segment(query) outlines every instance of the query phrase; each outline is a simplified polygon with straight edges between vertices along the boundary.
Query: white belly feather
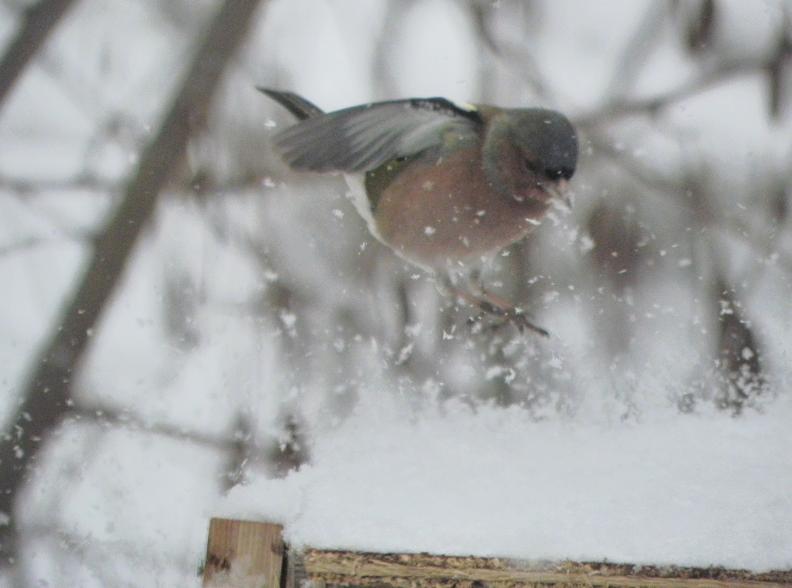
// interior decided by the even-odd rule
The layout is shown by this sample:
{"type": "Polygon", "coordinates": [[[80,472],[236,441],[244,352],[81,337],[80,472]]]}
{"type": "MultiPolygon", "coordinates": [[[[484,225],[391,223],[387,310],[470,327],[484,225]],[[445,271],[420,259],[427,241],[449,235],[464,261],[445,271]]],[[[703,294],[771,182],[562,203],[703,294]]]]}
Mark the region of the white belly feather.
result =
{"type": "Polygon", "coordinates": [[[382,243],[387,245],[377,229],[376,222],[373,216],[369,199],[365,191],[364,176],[359,174],[343,174],[349,189],[346,196],[351,200],[357,211],[365,221],[371,234],[382,243]]]}

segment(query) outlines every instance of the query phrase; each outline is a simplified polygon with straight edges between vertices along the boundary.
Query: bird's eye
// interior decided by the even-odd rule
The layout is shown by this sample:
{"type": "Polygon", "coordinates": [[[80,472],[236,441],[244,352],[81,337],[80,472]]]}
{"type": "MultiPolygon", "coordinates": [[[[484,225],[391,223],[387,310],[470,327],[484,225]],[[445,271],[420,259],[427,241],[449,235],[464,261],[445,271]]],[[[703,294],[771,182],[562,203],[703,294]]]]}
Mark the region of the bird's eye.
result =
{"type": "Polygon", "coordinates": [[[569,179],[573,176],[574,170],[566,167],[551,169],[549,168],[544,171],[544,174],[547,178],[555,180],[560,179],[569,179]]]}
{"type": "Polygon", "coordinates": [[[541,170],[541,166],[535,161],[531,159],[526,158],[522,161],[524,166],[527,171],[534,174],[538,174],[541,170]]]}

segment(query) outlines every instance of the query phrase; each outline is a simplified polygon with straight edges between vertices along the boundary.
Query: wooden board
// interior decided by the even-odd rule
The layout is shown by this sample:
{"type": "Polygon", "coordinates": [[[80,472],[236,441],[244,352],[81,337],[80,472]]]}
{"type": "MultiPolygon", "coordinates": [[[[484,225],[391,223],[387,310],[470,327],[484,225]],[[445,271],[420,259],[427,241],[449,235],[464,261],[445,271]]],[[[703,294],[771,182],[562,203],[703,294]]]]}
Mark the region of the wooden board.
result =
{"type": "Polygon", "coordinates": [[[203,584],[205,588],[280,588],[285,549],[282,538],[282,525],[217,518],[213,518],[210,523],[207,551],[204,569],[203,584]]]}
{"type": "Polygon", "coordinates": [[[741,570],[729,570],[722,568],[700,568],[641,566],[604,563],[584,563],[572,562],[550,563],[528,562],[494,558],[439,556],[424,554],[378,554],[308,549],[302,555],[302,564],[307,578],[318,584],[328,586],[394,586],[402,588],[432,587],[453,588],[482,588],[491,586],[501,588],[534,587],[642,587],[649,588],[672,587],[707,588],[773,587],[792,586],[792,571],[781,571],[756,574],[741,570]]]}
{"type": "Polygon", "coordinates": [[[589,587],[606,588],[764,588],[792,586],[792,569],[760,573],[716,567],[704,568],[622,564],[606,562],[532,562],[499,558],[472,557],[423,554],[383,554],[348,551],[307,549],[301,551],[284,548],[281,525],[222,519],[211,519],[203,586],[214,588],[333,588],[344,586],[415,588],[567,588],[589,587]]]}

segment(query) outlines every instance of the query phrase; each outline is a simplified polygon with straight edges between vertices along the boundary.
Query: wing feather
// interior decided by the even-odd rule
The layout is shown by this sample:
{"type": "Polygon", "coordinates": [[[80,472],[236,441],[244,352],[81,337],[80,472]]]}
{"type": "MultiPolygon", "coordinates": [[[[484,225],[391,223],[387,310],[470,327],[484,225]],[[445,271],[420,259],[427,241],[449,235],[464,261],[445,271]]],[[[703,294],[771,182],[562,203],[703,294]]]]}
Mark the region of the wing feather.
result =
{"type": "Polygon", "coordinates": [[[427,98],[383,102],[353,107],[308,118],[278,133],[273,140],[286,162],[295,169],[324,172],[329,171],[357,172],[371,170],[396,157],[408,156],[432,147],[442,145],[446,133],[453,132],[465,135],[479,133],[482,125],[481,116],[473,109],[468,110],[442,98],[427,98]]]}

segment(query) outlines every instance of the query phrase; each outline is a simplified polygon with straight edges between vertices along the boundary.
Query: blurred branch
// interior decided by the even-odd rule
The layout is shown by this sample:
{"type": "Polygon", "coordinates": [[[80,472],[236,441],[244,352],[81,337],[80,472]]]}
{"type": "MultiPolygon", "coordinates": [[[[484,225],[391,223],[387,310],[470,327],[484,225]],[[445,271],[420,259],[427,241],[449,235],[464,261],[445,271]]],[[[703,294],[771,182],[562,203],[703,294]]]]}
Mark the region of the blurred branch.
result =
{"type": "Polygon", "coordinates": [[[279,477],[284,477],[309,462],[310,457],[305,432],[305,426],[301,421],[295,410],[288,410],[279,417],[283,428],[279,437],[269,449],[266,455],[268,464],[272,470],[272,475],[279,477]]]}
{"type": "MultiPolygon", "coordinates": [[[[93,191],[111,195],[119,190],[121,186],[120,182],[112,179],[108,179],[89,173],[82,173],[72,177],[49,179],[38,179],[8,176],[0,174],[0,190],[7,190],[16,193],[21,196],[51,191],[59,191],[82,190],[93,191]]],[[[212,191],[212,194],[241,192],[248,190],[259,190],[262,184],[261,179],[252,177],[238,177],[201,186],[201,193],[212,191]]]]}
{"type": "MultiPolygon", "coordinates": [[[[770,260],[774,259],[779,249],[782,245],[783,228],[787,217],[787,208],[789,196],[792,195],[792,190],[788,196],[783,177],[779,177],[775,189],[776,194],[770,211],[770,217],[765,219],[765,230],[763,231],[766,235],[765,246],[761,253],[764,258],[770,260]]],[[[733,283],[738,283],[747,289],[755,286],[771,266],[771,264],[757,264],[752,260],[745,264],[741,274],[741,278],[733,280],[733,283]]],[[[785,260],[781,260],[783,265],[785,260]]]]}
{"type": "Polygon", "coordinates": [[[68,410],[68,416],[79,423],[88,422],[95,424],[104,429],[123,429],[166,438],[176,441],[187,443],[226,454],[227,456],[220,481],[221,491],[226,492],[244,481],[245,472],[251,465],[261,461],[268,450],[257,444],[248,415],[240,413],[233,423],[230,434],[214,435],[195,430],[191,430],[168,423],[148,423],[135,414],[110,407],[98,405],[77,405],[68,410]]]}
{"type": "MultiPolygon", "coordinates": [[[[729,284],[724,274],[720,263],[716,263],[714,280],[711,286],[710,306],[717,335],[715,355],[720,376],[719,389],[714,400],[717,408],[731,412],[735,416],[739,415],[745,408],[753,405],[767,390],[767,384],[762,365],[762,348],[751,322],[746,316],[747,311],[740,302],[734,289],[729,284]]],[[[711,246],[713,255],[717,254],[715,247],[711,246]]]]}
{"type": "Polygon", "coordinates": [[[41,0],[26,9],[18,32],[9,45],[0,62],[0,109],[27,65],[44,44],[51,32],[70,7],[74,4],[74,0],[41,0]]]}
{"type": "Polygon", "coordinates": [[[15,192],[20,195],[26,195],[40,192],[56,190],[72,190],[81,189],[106,192],[117,189],[117,183],[105,180],[93,175],[82,174],[71,178],[57,179],[40,179],[18,178],[0,175],[0,188],[15,192]]]}
{"type": "Polygon", "coordinates": [[[626,46],[621,58],[617,61],[605,94],[612,99],[621,96],[629,90],[639,76],[661,32],[668,6],[665,2],[655,2],[649,3],[645,14],[626,46]]]}
{"type": "Polygon", "coordinates": [[[390,98],[396,94],[398,90],[392,67],[389,62],[389,53],[394,40],[403,24],[405,18],[413,6],[415,0],[389,0],[386,4],[385,13],[382,26],[376,41],[371,62],[371,71],[374,89],[377,97],[390,98]]]}
{"type": "Polygon", "coordinates": [[[686,200],[680,197],[681,193],[684,188],[684,183],[680,181],[660,175],[657,171],[645,165],[638,159],[632,156],[624,150],[614,147],[608,136],[604,133],[589,131],[585,136],[596,154],[605,157],[629,175],[638,180],[646,186],[665,193],[664,196],[667,201],[669,197],[673,199],[673,203],[688,209],[690,208],[686,200]]]}
{"type": "MultiPolygon", "coordinates": [[[[624,152],[613,147],[606,138],[590,132],[588,136],[596,152],[605,157],[629,175],[651,189],[650,193],[657,193],[666,200],[698,216],[703,211],[694,209],[685,195],[686,183],[664,177],[624,152]]],[[[739,239],[765,255],[772,250],[774,235],[768,235],[766,230],[755,230],[748,219],[718,214],[708,207],[702,219],[703,226],[709,226],[739,239]]],[[[775,261],[784,271],[792,275],[792,252],[776,250],[777,259],[775,261]]]]}
{"type": "Polygon", "coordinates": [[[533,90],[538,95],[544,97],[550,97],[550,87],[545,81],[538,63],[524,46],[513,43],[507,43],[496,38],[491,29],[490,19],[493,11],[497,10],[497,6],[489,2],[474,1],[469,3],[470,17],[476,33],[491,53],[505,65],[518,74],[533,90]]]}
{"type": "Polygon", "coordinates": [[[245,475],[248,464],[256,454],[262,454],[262,449],[255,447],[255,438],[249,416],[241,412],[237,416],[233,425],[232,434],[230,445],[227,450],[228,456],[222,469],[221,484],[221,490],[226,493],[236,486],[245,482],[245,475]]]}
{"type": "Polygon", "coordinates": [[[105,90],[103,86],[87,76],[85,70],[73,67],[69,67],[61,55],[46,52],[38,58],[37,66],[57,84],[62,93],[76,109],[80,110],[87,118],[92,119],[107,111],[108,107],[103,97],[105,90]]]}
{"type": "Polygon", "coordinates": [[[0,258],[50,244],[62,243],[65,241],[73,242],[78,241],[89,241],[93,235],[87,234],[81,234],[69,235],[58,237],[28,237],[12,243],[0,245],[0,258]]]}
{"type": "Polygon", "coordinates": [[[21,398],[0,445],[0,478],[3,484],[0,494],[0,512],[8,516],[8,524],[0,529],[0,549],[5,557],[0,566],[13,563],[17,548],[17,527],[13,511],[16,498],[39,451],[50,432],[59,425],[73,404],[71,388],[73,378],[88,347],[90,335],[98,322],[122,276],[128,259],[145,225],[152,215],[159,196],[172,172],[183,160],[191,129],[204,123],[208,114],[211,99],[227,64],[240,44],[253,20],[253,15],[261,0],[226,0],[203,37],[179,91],[169,108],[158,133],[142,153],[137,171],[128,183],[122,200],[99,237],[76,291],[67,302],[49,340],[44,343],[38,356],[31,362],[32,370],[26,383],[21,386],[21,398]]]}
{"type": "Polygon", "coordinates": [[[611,122],[616,119],[639,114],[655,115],[661,110],[673,103],[690,97],[713,86],[724,82],[735,77],[763,70],[769,66],[766,60],[740,60],[723,62],[669,91],[652,96],[643,98],[615,100],[592,112],[575,117],[575,123],[578,127],[587,128],[601,124],[611,122]]]}
{"type": "Polygon", "coordinates": [[[772,117],[777,119],[781,117],[785,107],[784,100],[789,98],[784,94],[789,94],[790,77],[792,77],[792,43],[792,4],[788,3],[783,5],[783,10],[781,30],[777,44],[767,68],[768,98],[768,107],[772,117]]]}
{"type": "Polygon", "coordinates": [[[209,449],[225,452],[234,452],[238,449],[236,439],[225,436],[212,435],[203,432],[190,430],[167,423],[148,423],[136,415],[129,412],[120,411],[114,408],[96,405],[79,405],[71,408],[68,412],[68,417],[73,417],[76,422],[90,422],[106,428],[113,427],[150,434],[196,445],[209,449]]]}
{"type": "Polygon", "coordinates": [[[697,3],[688,2],[686,7],[689,13],[684,32],[685,41],[689,52],[694,53],[700,52],[709,46],[715,33],[715,23],[718,21],[717,16],[720,11],[717,8],[715,0],[703,0],[697,3]]]}
{"type": "MultiPolygon", "coordinates": [[[[744,218],[731,217],[716,213],[709,207],[692,208],[690,199],[685,195],[689,187],[686,182],[664,177],[624,151],[615,148],[595,127],[629,116],[640,115],[656,116],[658,112],[676,102],[689,98],[714,86],[743,75],[765,71],[771,77],[792,52],[792,43],[786,43],[787,36],[783,35],[776,51],[766,58],[723,61],[705,69],[696,76],[668,91],[644,98],[624,99],[617,97],[640,72],[640,66],[646,63],[646,53],[652,46],[648,43],[657,33],[666,6],[659,2],[651,5],[624,51],[611,81],[608,102],[599,109],[576,118],[576,125],[586,131],[591,144],[597,152],[607,157],[628,174],[675,204],[696,214],[702,226],[710,226],[740,239],[767,256],[773,247],[773,236],[767,237],[766,231],[756,232],[744,218]]],[[[792,253],[778,251],[778,263],[786,271],[792,274],[792,253]]],[[[701,26],[711,27],[714,7],[705,8],[699,18],[701,26]]]]}

